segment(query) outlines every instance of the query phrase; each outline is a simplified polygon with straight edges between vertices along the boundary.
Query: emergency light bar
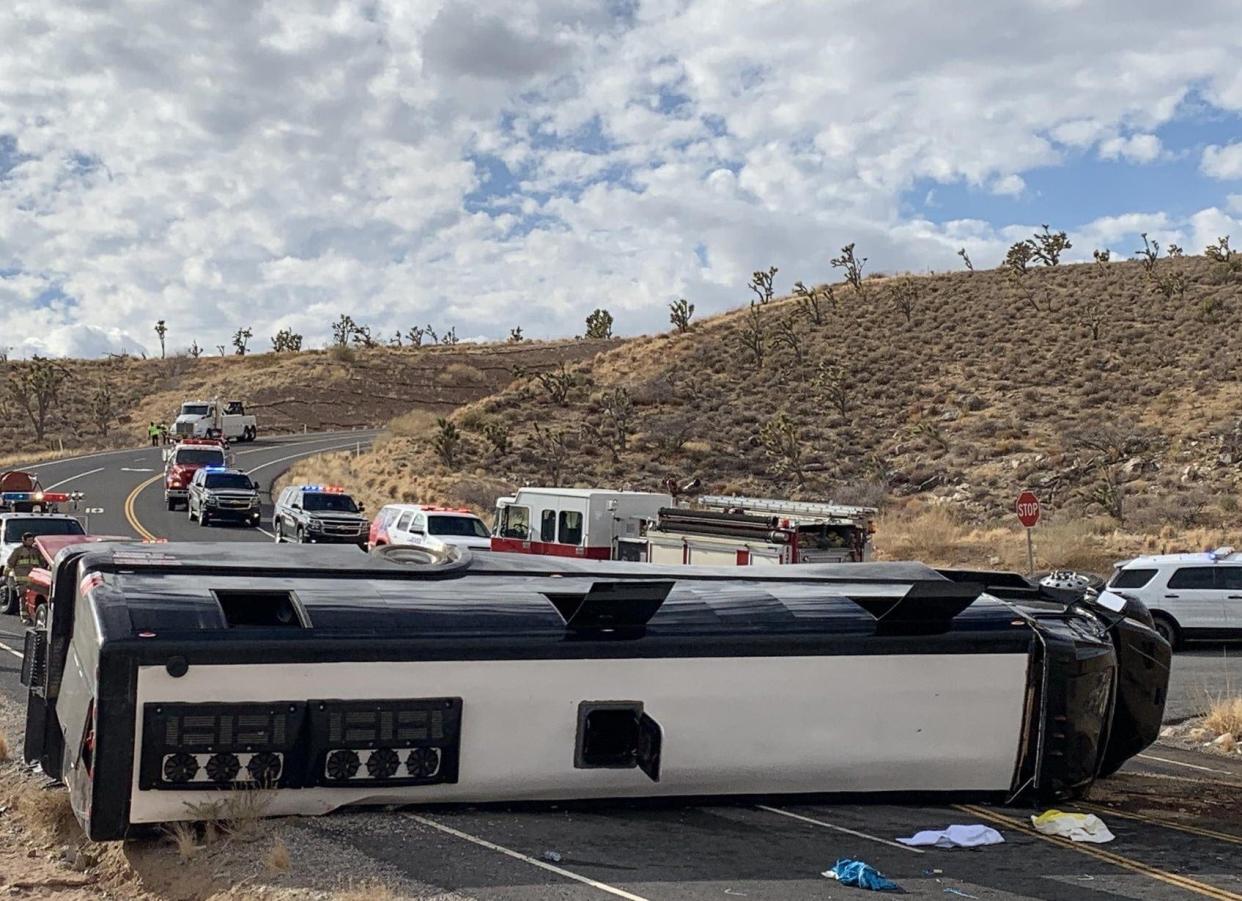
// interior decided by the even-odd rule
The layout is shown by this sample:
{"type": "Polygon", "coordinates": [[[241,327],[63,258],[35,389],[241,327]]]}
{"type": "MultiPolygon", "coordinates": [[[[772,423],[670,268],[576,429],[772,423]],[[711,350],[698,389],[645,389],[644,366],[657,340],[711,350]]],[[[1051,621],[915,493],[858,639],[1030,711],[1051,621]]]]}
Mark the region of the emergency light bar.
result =
{"type": "Polygon", "coordinates": [[[344,493],[345,489],[341,486],[329,485],[302,485],[299,490],[317,493],[344,493]]]}
{"type": "Polygon", "coordinates": [[[0,501],[8,502],[59,503],[66,502],[70,499],[68,494],[59,492],[41,492],[6,492],[0,495],[0,501]]]}

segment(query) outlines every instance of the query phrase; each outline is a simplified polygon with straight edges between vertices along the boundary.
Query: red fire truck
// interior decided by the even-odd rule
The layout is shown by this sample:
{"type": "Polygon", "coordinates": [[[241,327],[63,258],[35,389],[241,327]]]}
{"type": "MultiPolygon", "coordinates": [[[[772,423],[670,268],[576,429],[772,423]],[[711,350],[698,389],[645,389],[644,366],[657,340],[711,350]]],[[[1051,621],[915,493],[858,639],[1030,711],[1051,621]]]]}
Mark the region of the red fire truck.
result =
{"type": "Polygon", "coordinates": [[[181,503],[187,503],[189,483],[198,469],[205,466],[215,466],[224,467],[228,465],[225,440],[216,438],[183,438],[165,453],[164,496],[168,510],[175,510],[181,503]]]}

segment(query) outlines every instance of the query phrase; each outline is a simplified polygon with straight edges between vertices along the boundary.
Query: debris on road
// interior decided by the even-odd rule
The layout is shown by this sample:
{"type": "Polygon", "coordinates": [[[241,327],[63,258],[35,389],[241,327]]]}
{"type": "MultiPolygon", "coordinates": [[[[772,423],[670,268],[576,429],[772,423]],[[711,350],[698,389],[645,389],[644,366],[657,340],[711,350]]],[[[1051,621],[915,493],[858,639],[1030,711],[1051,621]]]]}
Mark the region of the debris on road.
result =
{"type": "Polygon", "coordinates": [[[880,891],[904,893],[904,889],[884,876],[868,864],[860,860],[847,858],[837,860],[832,868],[821,874],[825,877],[836,880],[846,886],[857,887],[875,891],[880,891]]]}
{"type": "Polygon", "coordinates": [[[929,846],[942,849],[959,848],[971,848],[1004,843],[1004,838],[997,830],[980,824],[962,825],[954,824],[942,830],[923,830],[908,838],[897,838],[898,842],[904,845],[916,847],[921,846],[929,846]]]}
{"type": "Polygon", "coordinates": [[[563,858],[561,854],[555,851],[549,850],[543,852],[542,859],[548,862],[557,863],[561,862],[563,858]]]}
{"type": "Polygon", "coordinates": [[[1074,842],[1103,843],[1113,841],[1115,837],[1102,820],[1092,814],[1067,813],[1056,809],[1050,809],[1042,814],[1031,817],[1032,825],[1041,834],[1067,838],[1074,842]]]}

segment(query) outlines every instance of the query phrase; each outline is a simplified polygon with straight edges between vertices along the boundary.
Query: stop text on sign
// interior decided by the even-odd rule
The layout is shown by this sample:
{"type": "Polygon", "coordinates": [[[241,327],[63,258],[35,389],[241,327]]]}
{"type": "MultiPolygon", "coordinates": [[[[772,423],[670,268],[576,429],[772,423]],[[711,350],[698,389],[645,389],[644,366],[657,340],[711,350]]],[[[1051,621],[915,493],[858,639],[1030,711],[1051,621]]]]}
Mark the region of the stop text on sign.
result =
{"type": "Polygon", "coordinates": [[[1028,529],[1033,527],[1038,521],[1040,517],[1040,505],[1036,496],[1031,491],[1023,491],[1017,499],[1015,506],[1021,524],[1028,529]]]}

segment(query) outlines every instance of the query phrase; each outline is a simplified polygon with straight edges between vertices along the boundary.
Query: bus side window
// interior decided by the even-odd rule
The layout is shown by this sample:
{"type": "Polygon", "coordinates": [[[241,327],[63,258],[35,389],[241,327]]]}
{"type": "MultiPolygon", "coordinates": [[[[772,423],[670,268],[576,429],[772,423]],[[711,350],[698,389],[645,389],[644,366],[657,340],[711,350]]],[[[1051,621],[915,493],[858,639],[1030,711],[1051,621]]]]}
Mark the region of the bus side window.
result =
{"type": "Polygon", "coordinates": [[[540,541],[550,543],[556,541],[556,520],[557,516],[555,510],[545,510],[541,512],[540,535],[540,541]]]}

